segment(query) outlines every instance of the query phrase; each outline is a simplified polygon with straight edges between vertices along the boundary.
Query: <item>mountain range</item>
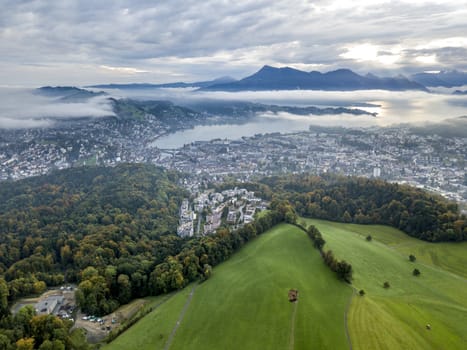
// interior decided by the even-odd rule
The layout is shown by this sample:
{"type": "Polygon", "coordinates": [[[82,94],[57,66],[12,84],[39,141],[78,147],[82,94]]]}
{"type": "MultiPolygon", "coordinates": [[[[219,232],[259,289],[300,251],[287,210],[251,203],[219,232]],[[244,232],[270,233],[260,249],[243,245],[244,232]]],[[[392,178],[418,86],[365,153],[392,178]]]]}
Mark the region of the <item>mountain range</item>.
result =
{"type": "Polygon", "coordinates": [[[209,81],[191,82],[193,83],[179,82],[159,84],[143,83],[119,84],[105,84],[86,86],[90,88],[111,89],[135,89],[168,88],[202,88],[214,85],[221,84],[230,83],[236,81],[235,79],[227,76],[226,77],[222,77],[209,81]]]}
{"type": "Polygon", "coordinates": [[[401,75],[394,77],[379,77],[372,74],[360,75],[348,69],[340,69],[333,71],[322,73],[317,71],[307,72],[288,67],[278,68],[266,65],[257,72],[240,80],[236,80],[230,77],[224,77],[209,81],[194,82],[192,83],[178,82],[162,84],[149,84],[145,83],[135,84],[107,84],[88,86],[93,88],[136,89],[169,88],[197,88],[202,91],[244,91],[279,90],[294,90],[298,89],[305,90],[348,91],[357,90],[377,89],[394,91],[413,90],[418,90],[427,91],[426,87],[418,82],[412,81],[401,75]]]}
{"type": "Polygon", "coordinates": [[[413,74],[411,77],[412,80],[418,83],[427,87],[445,87],[449,88],[458,86],[467,85],[467,73],[455,70],[451,71],[427,72],[413,74]]]}
{"type": "MultiPolygon", "coordinates": [[[[158,84],[146,83],[114,84],[104,84],[88,86],[88,88],[137,90],[146,89],[173,88],[193,88],[203,91],[254,91],[277,90],[314,90],[337,91],[370,90],[376,89],[394,91],[415,90],[428,91],[427,87],[450,87],[467,85],[467,73],[458,71],[425,72],[413,74],[410,78],[400,75],[393,77],[379,77],[373,74],[360,75],[348,69],[340,69],[323,73],[316,71],[307,72],[289,67],[274,67],[266,65],[255,73],[239,80],[227,76],[208,81],[190,82],[178,82],[158,84]]],[[[70,94],[70,98],[73,98],[73,88],[65,87],[70,94]]],[[[41,94],[50,94],[46,86],[41,94]]]]}
{"type": "Polygon", "coordinates": [[[341,69],[324,73],[316,71],[307,72],[288,67],[277,68],[266,65],[257,72],[252,75],[235,82],[216,84],[201,88],[201,90],[229,91],[260,90],[321,90],[342,91],[361,90],[376,89],[397,91],[404,90],[427,90],[423,85],[409,80],[402,76],[381,78],[372,74],[368,74],[364,76],[358,74],[348,69],[341,69]]]}

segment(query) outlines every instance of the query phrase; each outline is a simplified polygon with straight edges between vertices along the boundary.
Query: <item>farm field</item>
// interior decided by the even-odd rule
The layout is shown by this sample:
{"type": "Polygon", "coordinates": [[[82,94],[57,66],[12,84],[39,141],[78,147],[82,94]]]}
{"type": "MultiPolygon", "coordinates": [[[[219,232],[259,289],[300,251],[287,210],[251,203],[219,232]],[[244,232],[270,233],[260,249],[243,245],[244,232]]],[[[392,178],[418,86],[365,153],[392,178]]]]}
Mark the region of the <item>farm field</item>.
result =
{"type": "Polygon", "coordinates": [[[180,323],[169,349],[348,349],[344,320],[345,311],[353,290],[346,284],[337,280],[323,263],[318,252],[304,232],[294,226],[282,224],[265,233],[246,246],[229,260],[215,268],[211,279],[196,286],[192,299],[187,303],[192,286],[187,287],[136,324],[104,349],[165,349],[170,335],[176,323],[180,323]],[[291,287],[299,290],[298,304],[288,302],[288,292],[291,287]],[[183,319],[179,319],[183,309],[187,309],[183,319]]]}
{"type": "Polygon", "coordinates": [[[362,297],[357,295],[353,297],[348,317],[349,328],[353,349],[465,349],[467,342],[467,281],[466,277],[467,255],[467,245],[454,243],[433,244],[414,239],[393,228],[381,226],[346,224],[306,219],[307,224],[314,224],[321,232],[326,241],[325,250],[331,249],[339,259],[344,259],[352,264],[354,271],[353,286],[358,290],[362,289],[367,293],[362,297]],[[416,277],[411,274],[414,268],[421,270],[421,275],[416,277]],[[416,262],[410,262],[408,258],[409,253],[417,257],[416,262]],[[385,281],[390,283],[390,288],[382,288],[385,281]],[[369,234],[374,238],[370,242],[365,239],[369,234]],[[427,329],[427,323],[431,329],[427,329]]]}

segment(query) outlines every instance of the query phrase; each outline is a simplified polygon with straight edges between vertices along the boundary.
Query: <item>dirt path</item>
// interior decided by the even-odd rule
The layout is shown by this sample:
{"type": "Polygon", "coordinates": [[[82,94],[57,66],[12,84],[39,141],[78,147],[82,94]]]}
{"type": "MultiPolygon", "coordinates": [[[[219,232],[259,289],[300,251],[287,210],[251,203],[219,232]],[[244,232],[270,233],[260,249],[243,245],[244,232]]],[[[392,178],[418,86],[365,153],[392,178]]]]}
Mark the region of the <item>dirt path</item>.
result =
{"type": "Polygon", "coordinates": [[[352,344],[349,332],[348,325],[348,320],[347,322],[348,316],[348,312],[350,308],[353,297],[356,295],[356,291],[355,288],[352,287],[352,294],[348,301],[344,315],[344,319],[345,331],[347,340],[349,347],[350,350],[352,350],[352,344]]]}
{"type": "Polygon", "coordinates": [[[296,316],[298,305],[298,300],[294,302],[294,308],[291,321],[291,333],[290,337],[289,350],[293,350],[294,348],[294,342],[295,328],[295,324],[296,316]]]}
{"type": "Polygon", "coordinates": [[[170,347],[173,341],[175,334],[182,322],[188,308],[192,300],[197,284],[195,284],[192,288],[183,308],[175,325],[170,334],[166,343],[164,347],[164,350],[168,350],[170,347]]]}

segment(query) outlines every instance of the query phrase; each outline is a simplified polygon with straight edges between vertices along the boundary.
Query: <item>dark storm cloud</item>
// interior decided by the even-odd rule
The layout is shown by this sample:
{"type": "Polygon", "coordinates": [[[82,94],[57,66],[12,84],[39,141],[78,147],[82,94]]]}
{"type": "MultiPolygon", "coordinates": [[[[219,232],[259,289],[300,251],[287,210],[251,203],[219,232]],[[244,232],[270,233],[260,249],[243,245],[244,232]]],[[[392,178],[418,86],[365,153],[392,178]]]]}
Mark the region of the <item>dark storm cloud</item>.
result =
{"type": "Polygon", "coordinates": [[[164,81],[205,79],[221,75],[233,75],[240,77],[253,72],[264,64],[289,65],[308,70],[327,70],[345,66],[358,70],[410,72],[415,70],[465,68],[465,51],[467,47],[467,3],[460,1],[388,1],[384,0],[348,1],[192,1],[76,1],[66,0],[54,2],[44,0],[28,1],[6,1],[2,3],[0,18],[0,73],[4,78],[2,84],[91,83],[110,81],[164,81]]]}

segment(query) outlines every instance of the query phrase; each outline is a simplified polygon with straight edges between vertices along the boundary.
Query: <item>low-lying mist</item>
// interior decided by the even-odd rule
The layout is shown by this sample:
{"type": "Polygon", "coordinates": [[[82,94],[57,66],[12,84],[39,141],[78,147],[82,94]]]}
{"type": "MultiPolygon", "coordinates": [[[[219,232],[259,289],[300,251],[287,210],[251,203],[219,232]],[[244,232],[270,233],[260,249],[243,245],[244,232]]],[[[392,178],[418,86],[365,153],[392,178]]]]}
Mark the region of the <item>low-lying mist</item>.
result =
{"type": "Polygon", "coordinates": [[[66,102],[60,101],[55,98],[41,96],[34,93],[35,90],[14,88],[0,88],[0,128],[7,129],[45,127],[52,126],[57,119],[61,120],[86,117],[95,118],[114,115],[110,102],[105,96],[99,96],[91,98],[85,101],[75,102],[66,102]]]}
{"type": "MultiPolygon", "coordinates": [[[[289,106],[345,107],[362,109],[372,113],[377,113],[377,117],[366,116],[357,118],[352,115],[333,119],[341,126],[355,126],[357,119],[362,123],[357,123],[360,126],[378,125],[383,126],[405,123],[415,124],[438,123],[446,119],[467,115],[467,96],[458,96],[447,93],[429,93],[421,91],[391,91],[373,90],[351,91],[316,91],[304,90],[270,91],[223,92],[197,91],[192,88],[178,89],[105,90],[116,98],[129,98],[145,100],[170,100],[177,104],[189,107],[204,101],[242,101],[289,106]]],[[[319,117],[327,126],[331,121],[319,117]]]]}
{"type": "MultiPolygon", "coordinates": [[[[430,93],[419,91],[403,91],[397,92],[376,90],[354,91],[308,91],[304,90],[282,91],[234,92],[216,92],[198,91],[192,88],[178,89],[147,89],[129,90],[109,89],[105,91],[110,95],[92,97],[85,101],[69,102],[34,94],[34,90],[11,88],[0,88],[0,128],[24,128],[45,127],[53,125],[56,120],[90,117],[95,118],[114,115],[111,104],[107,97],[147,100],[169,100],[176,104],[188,107],[193,107],[202,103],[243,101],[274,105],[291,106],[343,107],[363,109],[371,113],[377,113],[376,117],[348,115],[330,116],[314,118],[313,122],[327,126],[337,125],[346,127],[383,126],[406,123],[416,125],[439,123],[445,120],[467,115],[467,95],[454,95],[446,93],[430,93]]],[[[291,118],[286,114],[280,114],[275,117],[291,118]]]]}

